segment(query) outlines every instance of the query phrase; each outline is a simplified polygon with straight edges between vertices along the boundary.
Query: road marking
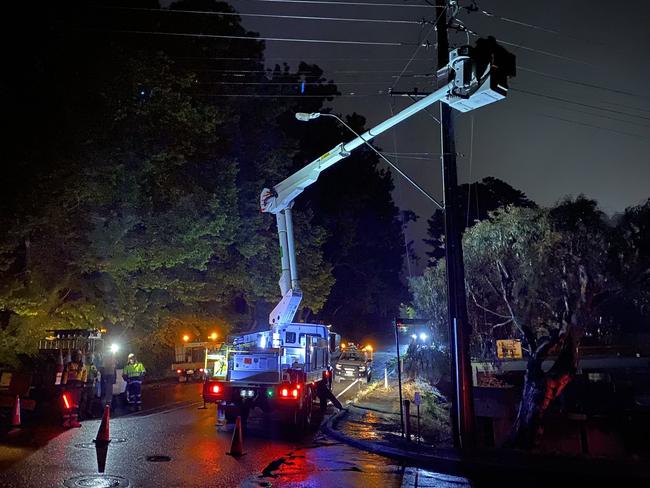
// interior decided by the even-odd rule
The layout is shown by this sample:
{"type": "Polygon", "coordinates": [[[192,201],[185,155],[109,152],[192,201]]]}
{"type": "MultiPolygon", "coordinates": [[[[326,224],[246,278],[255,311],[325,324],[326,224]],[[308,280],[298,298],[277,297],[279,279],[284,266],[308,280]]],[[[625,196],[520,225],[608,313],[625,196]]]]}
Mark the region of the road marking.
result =
{"type": "Polygon", "coordinates": [[[359,382],[359,379],[356,379],[355,381],[350,384],[350,385],[337,395],[336,394],[336,398],[338,398],[349,390],[353,386],[358,382],[359,382]]]}

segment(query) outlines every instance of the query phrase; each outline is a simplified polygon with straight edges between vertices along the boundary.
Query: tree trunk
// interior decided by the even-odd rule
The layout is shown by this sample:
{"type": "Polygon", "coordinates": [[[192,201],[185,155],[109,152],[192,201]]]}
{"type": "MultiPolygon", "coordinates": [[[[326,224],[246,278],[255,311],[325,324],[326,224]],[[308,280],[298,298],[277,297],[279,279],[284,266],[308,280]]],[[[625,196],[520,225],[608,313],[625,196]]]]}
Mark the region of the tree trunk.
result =
{"type": "Polygon", "coordinates": [[[528,362],[522,397],[518,412],[507,446],[522,449],[531,449],[537,446],[543,432],[543,422],[544,416],[550,405],[560,395],[575,373],[577,359],[575,355],[576,347],[571,337],[567,337],[562,341],[561,350],[557,359],[549,371],[545,373],[541,367],[549,347],[540,348],[528,362]]]}

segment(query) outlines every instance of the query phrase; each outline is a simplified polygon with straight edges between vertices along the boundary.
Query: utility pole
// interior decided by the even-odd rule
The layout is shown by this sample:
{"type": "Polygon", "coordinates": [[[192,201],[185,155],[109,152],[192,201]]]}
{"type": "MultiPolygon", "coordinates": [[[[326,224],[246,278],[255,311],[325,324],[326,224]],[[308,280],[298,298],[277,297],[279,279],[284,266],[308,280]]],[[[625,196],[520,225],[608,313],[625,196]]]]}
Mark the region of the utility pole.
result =
{"type": "MultiPolygon", "coordinates": [[[[448,315],[453,389],[452,408],[452,423],[455,447],[462,449],[471,449],[475,444],[475,424],[472,388],[471,361],[469,350],[469,339],[471,331],[467,313],[462,242],[462,232],[460,224],[460,196],[458,191],[455,140],[451,106],[440,102],[441,144],[445,214],[445,248],[447,279],[448,315]]],[[[436,0],[437,60],[438,70],[446,67],[449,61],[449,46],[447,34],[447,0],[436,0]]]]}

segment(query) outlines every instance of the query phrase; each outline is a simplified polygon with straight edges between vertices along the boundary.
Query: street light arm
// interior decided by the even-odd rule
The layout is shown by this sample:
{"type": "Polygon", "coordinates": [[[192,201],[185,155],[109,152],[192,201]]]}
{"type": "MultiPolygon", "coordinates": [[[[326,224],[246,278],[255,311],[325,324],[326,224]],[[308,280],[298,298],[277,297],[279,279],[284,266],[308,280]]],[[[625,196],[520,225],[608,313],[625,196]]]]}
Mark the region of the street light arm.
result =
{"type": "MultiPolygon", "coordinates": [[[[443,205],[436,199],[427,192],[412,179],[371,144],[366,140],[364,138],[364,143],[400,175],[442,210],[444,210],[443,205]]],[[[320,116],[326,116],[334,118],[354,134],[358,138],[363,138],[359,134],[342,119],[336,115],[327,113],[321,113],[320,116]]]]}
{"type": "MultiPolygon", "coordinates": [[[[318,179],[320,173],[348,156],[355,149],[415,114],[435,103],[449,96],[453,84],[451,82],[360,135],[353,131],[358,136],[346,144],[341,143],[276,185],[272,189],[266,188],[262,191],[260,198],[260,207],[262,212],[277,214],[289,208],[295,198],[318,179]]],[[[314,114],[308,114],[300,113],[299,120],[309,120],[318,117],[314,114]]],[[[402,176],[408,178],[405,174],[391,163],[402,176]]],[[[417,188],[430,198],[431,198],[423,189],[417,188]]]]}

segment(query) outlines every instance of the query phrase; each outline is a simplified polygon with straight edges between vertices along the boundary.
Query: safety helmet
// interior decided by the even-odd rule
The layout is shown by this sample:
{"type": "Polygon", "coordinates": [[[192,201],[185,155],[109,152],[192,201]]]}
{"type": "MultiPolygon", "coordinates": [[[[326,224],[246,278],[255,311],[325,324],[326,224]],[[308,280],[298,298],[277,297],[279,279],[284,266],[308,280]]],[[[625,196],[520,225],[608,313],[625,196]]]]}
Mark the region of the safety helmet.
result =
{"type": "Polygon", "coordinates": [[[128,360],[132,359],[136,358],[135,357],[134,353],[130,353],[127,358],[128,360]]]}

